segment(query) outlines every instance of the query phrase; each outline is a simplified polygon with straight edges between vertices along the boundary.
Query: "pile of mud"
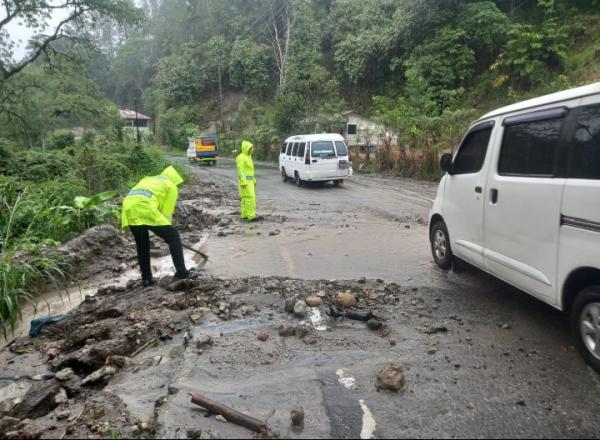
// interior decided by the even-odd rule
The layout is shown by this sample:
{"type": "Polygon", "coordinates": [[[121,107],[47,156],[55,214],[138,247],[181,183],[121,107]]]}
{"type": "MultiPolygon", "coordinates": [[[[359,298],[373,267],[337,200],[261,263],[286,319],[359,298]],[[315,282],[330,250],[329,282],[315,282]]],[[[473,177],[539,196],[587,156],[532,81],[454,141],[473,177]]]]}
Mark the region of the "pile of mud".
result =
{"type": "MultiPolygon", "coordinates": [[[[1,354],[0,361],[8,365],[7,372],[21,372],[12,378],[0,377],[0,435],[11,438],[87,438],[93,436],[112,436],[115,432],[127,437],[140,438],[155,435],[160,426],[137,419],[113,393],[106,393],[105,386],[120,375],[131,374],[159,365],[164,356],[145,357],[143,352],[149,347],[160,348],[181,340],[177,353],[197,347],[199,356],[208,340],[194,340],[194,328],[210,319],[214,324],[248,320],[257,315],[273,320],[286,320],[294,326],[291,335],[301,339],[308,346],[331,339],[329,343],[338,344],[338,339],[319,335],[318,328],[324,323],[314,321],[314,313],[325,318],[332,306],[340,303],[340,292],[352,298],[352,311],[369,311],[385,321],[391,307],[411,292],[396,284],[387,284],[380,280],[338,281],[324,280],[308,281],[280,278],[262,278],[224,279],[211,277],[173,282],[170,277],[165,277],[158,286],[144,288],[137,286],[103,288],[68,314],[68,319],[44,327],[38,339],[22,338],[1,354]],[[284,309],[292,297],[296,303],[305,301],[315,306],[296,317],[284,309]]],[[[242,340],[223,355],[212,357],[210,363],[227,365],[242,362],[249,366],[266,365],[242,340]]],[[[285,329],[283,324],[279,335],[286,338],[285,329]]],[[[329,317],[332,323],[346,318],[329,317]]],[[[380,330],[380,336],[387,337],[389,333],[380,330]]],[[[170,357],[178,356],[170,349],[170,357]]]]}

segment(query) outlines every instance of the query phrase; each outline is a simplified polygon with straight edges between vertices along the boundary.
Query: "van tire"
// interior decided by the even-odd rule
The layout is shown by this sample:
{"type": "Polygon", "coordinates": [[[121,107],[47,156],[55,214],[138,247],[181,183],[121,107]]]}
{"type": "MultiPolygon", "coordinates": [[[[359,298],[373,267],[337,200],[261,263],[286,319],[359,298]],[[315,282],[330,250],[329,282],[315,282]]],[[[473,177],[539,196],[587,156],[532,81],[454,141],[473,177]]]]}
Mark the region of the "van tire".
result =
{"type": "Polygon", "coordinates": [[[282,167],[281,172],[282,179],[283,183],[287,183],[289,179],[286,172],[284,167],[282,167]]]}
{"type": "Polygon", "coordinates": [[[434,260],[438,266],[445,270],[451,269],[453,258],[453,254],[451,248],[449,236],[446,225],[443,221],[440,220],[435,223],[431,229],[430,241],[432,253],[434,260]]]}
{"type": "Polygon", "coordinates": [[[298,172],[296,170],[295,175],[295,183],[297,187],[301,187],[303,185],[303,181],[301,180],[298,172]]]}
{"type": "Polygon", "coordinates": [[[340,186],[344,184],[344,180],[342,179],[338,179],[340,180],[334,180],[334,186],[340,186]]]}
{"type": "Polygon", "coordinates": [[[591,313],[600,313],[600,286],[591,286],[581,291],[576,298],[570,313],[571,330],[575,339],[575,346],[589,365],[598,372],[600,372],[600,315],[594,323],[591,313]],[[583,330],[585,325],[590,329],[590,334],[586,337],[583,330]],[[594,349],[592,352],[591,344],[595,345],[594,349]]]}

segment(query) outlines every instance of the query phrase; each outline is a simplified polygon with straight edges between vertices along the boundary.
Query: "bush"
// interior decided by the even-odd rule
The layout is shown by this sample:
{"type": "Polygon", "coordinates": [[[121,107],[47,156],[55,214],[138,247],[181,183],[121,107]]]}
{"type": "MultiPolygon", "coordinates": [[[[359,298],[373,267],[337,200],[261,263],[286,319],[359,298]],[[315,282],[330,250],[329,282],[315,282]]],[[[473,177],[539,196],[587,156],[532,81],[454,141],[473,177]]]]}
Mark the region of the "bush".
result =
{"type": "Polygon", "coordinates": [[[14,176],[19,180],[42,181],[53,179],[57,177],[66,175],[72,169],[73,163],[73,157],[65,152],[34,150],[28,150],[16,153],[9,167],[6,171],[6,174],[14,176]]]}
{"type": "Polygon", "coordinates": [[[63,149],[75,145],[75,136],[73,132],[69,130],[63,129],[55,130],[52,134],[49,141],[48,146],[51,149],[63,149]]]}

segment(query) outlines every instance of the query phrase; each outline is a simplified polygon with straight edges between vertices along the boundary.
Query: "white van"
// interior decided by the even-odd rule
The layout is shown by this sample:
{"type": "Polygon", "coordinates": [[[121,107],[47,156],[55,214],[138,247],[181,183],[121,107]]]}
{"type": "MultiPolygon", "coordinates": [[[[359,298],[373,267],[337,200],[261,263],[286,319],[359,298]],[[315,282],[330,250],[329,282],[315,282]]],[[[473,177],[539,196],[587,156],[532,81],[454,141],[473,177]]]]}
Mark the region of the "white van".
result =
{"type": "Polygon", "coordinates": [[[442,178],[430,217],[430,238],[433,256],[438,266],[448,269],[454,256],[478,267],[553,306],[570,314],[572,328],[578,348],[590,365],[600,372],[600,82],[592,85],[561,92],[512,105],[489,113],[473,124],[455,154],[442,156],[441,167],[447,174],[442,178]]]}
{"type": "Polygon", "coordinates": [[[301,186],[305,182],[333,181],[335,185],[343,184],[344,180],[352,177],[353,171],[347,147],[342,136],[338,134],[313,134],[289,137],[280,147],[279,168],[283,181],[294,180],[297,186],[301,186]]]}

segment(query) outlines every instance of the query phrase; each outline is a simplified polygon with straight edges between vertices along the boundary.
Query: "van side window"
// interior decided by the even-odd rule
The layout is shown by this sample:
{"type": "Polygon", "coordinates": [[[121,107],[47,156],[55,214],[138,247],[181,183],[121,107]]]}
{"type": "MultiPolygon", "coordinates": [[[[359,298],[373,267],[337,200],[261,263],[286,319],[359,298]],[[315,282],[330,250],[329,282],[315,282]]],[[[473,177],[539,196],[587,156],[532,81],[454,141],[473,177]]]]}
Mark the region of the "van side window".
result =
{"type": "Polygon", "coordinates": [[[287,148],[286,155],[289,156],[291,155],[291,152],[293,144],[294,143],[290,142],[287,144],[287,148]]]}
{"type": "Polygon", "coordinates": [[[296,141],[293,145],[292,152],[291,151],[291,156],[296,156],[297,154],[298,147],[299,143],[297,142],[296,141]]]}
{"type": "Polygon", "coordinates": [[[285,154],[287,147],[287,143],[283,143],[281,147],[281,151],[280,149],[281,154],[285,154]]]}
{"type": "Polygon", "coordinates": [[[338,157],[339,156],[347,156],[348,154],[348,152],[345,144],[343,143],[345,142],[337,141],[335,143],[338,157]]]}
{"type": "Polygon", "coordinates": [[[506,126],[502,143],[498,168],[498,174],[503,175],[538,177],[552,177],[555,173],[555,164],[558,144],[561,136],[564,118],[541,120],[506,126]]]}
{"type": "Polygon", "coordinates": [[[475,128],[465,138],[454,161],[452,174],[470,174],[479,172],[482,168],[486,155],[493,127],[482,129],[475,128]]]}
{"type": "Polygon", "coordinates": [[[571,156],[568,177],[578,179],[591,179],[600,180],[600,104],[580,108],[577,119],[577,124],[573,138],[570,143],[571,156]]]}
{"type": "Polygon", "coordinates": [[[305,148],[306,144],[305,142],[301,142],[298,149],[297,156],[298,157],[304,157],[305,153],[305,148]]]}

